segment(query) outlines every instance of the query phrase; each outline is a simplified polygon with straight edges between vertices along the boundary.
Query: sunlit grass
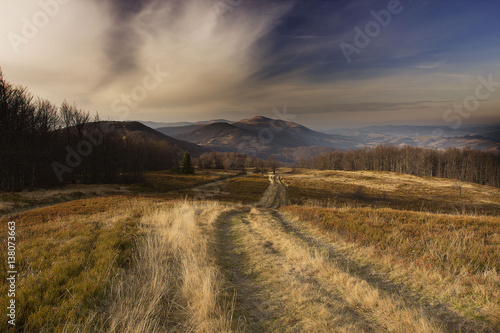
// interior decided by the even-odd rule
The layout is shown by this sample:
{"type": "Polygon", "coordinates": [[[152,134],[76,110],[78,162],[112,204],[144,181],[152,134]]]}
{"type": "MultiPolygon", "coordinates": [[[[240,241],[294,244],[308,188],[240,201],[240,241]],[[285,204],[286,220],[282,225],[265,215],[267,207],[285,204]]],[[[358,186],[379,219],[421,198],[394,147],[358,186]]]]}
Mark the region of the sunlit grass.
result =
{"type": "MultiPolygon", "coordinates": [[[[152,197],[114,196],[80,200],[34,210],[11,217],[16,223],[17,265],[16,306],[17,310],[16,327],[10,331],[25,332],[87,332],[104,331],[115,332],[134,331],[149,332],[164,329],[182,331],[189,326],[195,332],[231,331],[231,297],[226,300],[220,297],[224,284],[212,257],[211,238],[213,223],[224,207],[216,203],[187,203],[183,201],[161,201],[152,197]]],[[[8,306],[6,271],[6,244],[2,243],[0,250],[2,263],[0,306],[8,306]]],[[[7,233],[7,220],[3,219],[1,232],[7,233]]]]}
{"type": "Polygon", "coordinates": [[[479,215],[497,215],[500,210],[500,189],[493,187],[469,183],[463,183],[448,179],[411,176],[392,172],[364,171],[324,171],[295,169],[293,173],[289,172],[283,175],[283,180],[289,187],[290,200],[294,205],[320,205],[324,207],[333,207],[345,204],[367,207],[388,208],[417,211],[427,211],[437,213],[470,214],[479,215]]]}
{"type": "MultiPolygon", "coordinates": [[[[195,196],[230,203],[254,204],[259,201],[269,184],[268,176],[246,175],[214,182],[234,174],[223,172],[202,172],[193,176],[180,175],[165,171],[147,174],[151,187],[141,193],[82,199],[17,214],[8,218],[16,223],[18,280],[16,298],[18,313],[16,330],[22,332],[94,331],[97,327],[103,331],[163,331],[230,331],[235,328],[231,318],[233,311],[230,299],[219,298],[228,295],[223,276],[219,274],[214,251],[214,222],[228,206],[214,202],[192,203],[176,199],[195,196]],[[208,187],[198,187],[209,182],[208,187]]],[[[317,232],[317,237],[327,237],[339,249],[360,261],[374,265],[389,278],[406,284],[430,300],[444,303],[462,314],[500,326],[500,251],[500,218],[496,209],[500,201],[499,190],[484,186],[463,184],[463,197],[459,197],[450,180],[428,179],[391,173],[369,172],[321,172],[299,171],[284,176],[292,202],[313,203],[319,206],[290,206],[281,210],[299,224],[317,232]],[[483,213],[494,216],[472,214],[472,207],[484,208],[483,213]],[[434,203],[422,209],[423,199],[434,203]],[[467,209],[458,211],[460,204],[467,209]]],[[[275,232],[265,229],[273,225],[267,216],[254,209],[252,214],[260,224],[253,225],[277,247],[278,241],[275,232]]],[[[2,261],[0,306],[7,306],[6,261],[6,242],[0,243],[0,257],[2,261]]],[[[28,194],[3,194],[3,203],[30,205],[28,194]]],[[[283,249],[292,257],[297,249],[296,239],[287,237],[282,240],[283,249]]],[[[99,194],[87,191],[82,194],[70,191],[64,195],[86,196],[99,194]]],[[[2,234],[7,235],[6,219],[0,220],[2,234]]],[[[52,194],[40,198],[50,200],[52,194]]],[[[304,289],[304,298],[309,297],[304,289]]]]}
{"type": "Polygon", "coordinates": [[[491,270],[500,271],[500,233],[500,217],[473,217],[400,211],[389,209],[353,208],[328,209],[293,206],[285,209],[325,231],[339,233],[347,240],[364,245],[374,245],[381,251],[392,251],[402,257],[419,261],[426,265],[432,265],[454,273],[458,273],[465,270],[471,274],[476,274],[491,270]]]}
{"type": "MultiPolygon", "coordinates": [[[[141,220],[141,228],[145,235],[138,244],[138,250],[134,258],[134,265],[125,279],[112,287],[111,297],[112,302],[107,310],[97,322],[98,331],[121,332],[232,332],[232,297],[227,298],[223,297],[225,284],[212,255],[211,245],[214,222],[224,208],[216,202],[177,202],[173,205],[152,205],[146,209],[145,214],[141,220]]],[[[95,328],[87,330],[93,332],[95,328]]]]}
{"type": "Polygon", "coordinates": [[[500,217],[481,216],[477,217],[427,213],[423,212],[400,211],[391,209],[355,208],[321,208],[292,206],[281,209],[302,224],[313,226],[337,242],[344,243],[350,253],[360,253],[360,258],[382,265],[389,274],[402,280],[409,284],[416,290],[424,289],[424,294],[449,304],[457,310],[473,317],[486,320],[500,327],[500,283],[500,251],[500,217]]]}
{"type": "MultiPolygon", "coordinates": [[[[16,330],[23,332],[61,332],[65,326],[81,320],[98,309],[106,306],[106,294],[115,278],[123,274],[130,262],[137,234],[142,202],[125,197],[108,197],[81,200],[31,211],[11,218],[16,224],[17,264],[16,309],[17,307],[16,330]]],[[[0,275],[2,292],[0,296],[0,305],[6,309],[8,300],[6,290],[6,242],[1,242],[0,255],[3,265],[0,275]]],[[[2,220],[2,233],[6,234],[6,221],[2,220]]]]}

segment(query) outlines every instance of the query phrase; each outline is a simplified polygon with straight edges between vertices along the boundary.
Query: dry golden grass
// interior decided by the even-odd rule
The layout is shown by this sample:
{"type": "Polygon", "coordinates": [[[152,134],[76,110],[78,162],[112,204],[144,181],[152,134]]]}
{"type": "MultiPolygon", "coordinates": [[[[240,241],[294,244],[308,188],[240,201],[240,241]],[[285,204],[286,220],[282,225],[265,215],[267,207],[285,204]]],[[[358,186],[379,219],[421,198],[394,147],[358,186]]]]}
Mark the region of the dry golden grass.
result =
{"type": "MultiPolygon", "coordinates": [[[[337,262],[331,260],[324,249],[312,246],[282,228],[276,218],[267,212],[253,210],[249,218],[255,233],[259,234],[264,239],[272,240],[272,247],[277,254],[272,259],[273,265],[283,265],[276,268],[279,275],[272,278],[267,276],[266,280],[275,280],[275,292],[282,293],[285,297],[285,304],[290,303],[301,309],[295,320],[303,322],[297,328],[303,331],[312,332],[380,331],[403,332],[438,332],[443,331],[441,325],[427,316],[417,307],[409,307],[401,296],[383,293],[360,278],[353,275],[341,268],[337,262]],[[291,281],[279,283],[282,275],[292,277],[291,281]],[[312,292],[316,288],[316,293],[312,292]]],[[[260,251],[264,257],[256,258],[256,263],[265,262],[268,257],[272,256],[273,252],[260,251]]]]}
{"type": "Polygon", "coordinates": [[[94,185],[70,184],[63,187],[44,190],[39,189],[31,191],[26,190],[18,193],[12,193],[0,192],[0,216],[12,214],[43,206],[56,204],[73,200],[99,196],[125,194],[129,193],[126,187],[115,185],[94,185]]]}
{"type": "Polygon", "coordinates": [[[102,184],[98,185],[78,184],[69,184],[59,188],[53,188],[45,190],[39,189],[31,191],[26,190],[18,193],[8,193],[0,191],[0,216],[6,216],[31,209],[79,199],[109,195],[131,194],[154,195],[158,195],[168,192],[168,199],[184,197],[187,193],[174,193],[212,182],[225,179],[239,174],[239,171],[210,170],[197,170],[196,175],[183,175],[169,171],[162,171],[146,172],[144,176],[144,181],[140,183],[128,185],[110,185],[102,184]]]}
{"type": "Polygon", "coordinates": [[[239,171],[211,170],[196,170],[195,175],[184,175],[166,170],[164,171],[156,171],[146,172],[144,176],[144,182],[141,184],[135,184],[130,186],[130,189],[136,192],[164,192],[182,190],[190,188],[234,176],[239,174],[239,171]]]}
{"type": "Polygon", "coordinates": [[[361,207],[365,206],[382,208],[382,207],[406,210],[421,211],[428,211],[438,213],[468,214],[479,215],[497,215],[500,210],[500,188],[469,183],[458,183],[454,180],[438,178],[420,177],[390,172],[368,171],[325,171],[296,169],[282,175],[284,182],[289,186],[291,199],[293,204],[308,205],[320,205],[325,207],[338,206],[344,204],[355,205],[361,207]],[[461,197],[458,186],[461,186],[461,197]]]}
{"type": "MultiPolygon", "coordinates": [[[[16,300],[18,309],[17,332],[93,332],[97,331],[120,332],[228,332],[238,330],[232,328],[232,294],[228,291],[217,267],[212,245],[214,234],[214,222],[225,207],[215,202],[190,203],[182,201],[170,201],[159,203],[155,198],[134,198],[128,195],[80,200],[35,210],[14,216],[10,220],[16,221],[18,252],[18,278],[16,300]]],[[[7,306],[5,266],[1,273],[3,292],[0,299],[2,306],[7,306]]],[[[5,244],[2,244],[2,260],[5,264],[5,244]]],[[[2,231],[6,233],[6,219],[2,224],[2,231]]]]}
{"type": "Polygon", "coordinates": [[[139,240],[131,269],[125,279],[113,285],[110,297],[110,304],[105,314],[92,317],[90,321],[81,325],[80,330],[93,332],[98,326],[100,331],[119,332],[230,332],[232,319],[232,298],[224,298],[224,281],[216,266],[209,243],[213,227],[213,223],[224,207],[216,203],[200,203],[176,202],[146,207],[141,222],[141,229],[144,236],[139,240]]]}
{"type": "MultiPolygon", "coordinates": [[[[150,202],[121,196],[80,200],[73,202],[35,210],[14,216],[8,220],[16,222],[17,265],[18,274],[17,278],[16,299],[17,313],[16,332],[61,332],[68,323],[75,323],[101,308],[114,276],[122,274],[130,263],[134,241],[138,231],[138,223],[143,205],[150,202]]],[[[0,305],[5,308],[8,301],[6,290],[6,243],[2,242],[0,248],[0,258],[3,265],[0,275],[2,291],[0,297],[0,305]]],[[[2,234],[6,234],[7,219],[0,222],[2,234]]]]}
{"type": "Polygon", "coordinates": [[[374,264],[394,280],[404,283],[412,289],[421,293],[431,300],[444,303],[463,315],[488,322],[500,329],[500,255],[498,251],[500,247],[500,217],[473,217],[413,212],[404,212],[387,209],[357,208],[334,208],[288,207],[283,210],[302,224],[313,226],[322,232],[315,235],[320,238],[322,233],[328,234],[337,246],[342,245],[344,252],[356,257],[360,261],[374,264]]]}

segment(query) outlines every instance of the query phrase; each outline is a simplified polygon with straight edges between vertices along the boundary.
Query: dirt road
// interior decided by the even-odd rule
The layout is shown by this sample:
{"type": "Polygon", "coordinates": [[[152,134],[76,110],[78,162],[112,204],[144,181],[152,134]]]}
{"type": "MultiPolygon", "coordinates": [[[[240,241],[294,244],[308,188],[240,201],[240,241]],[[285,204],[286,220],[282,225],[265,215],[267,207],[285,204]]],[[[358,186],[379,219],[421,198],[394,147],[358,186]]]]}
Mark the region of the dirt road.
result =
{"type": "Polygon", "coordinates": [[[269,185],[263,196],[260,201],[256,205],[256,207],[267,208],[274,208],[276,209],[282,206],[285,206],[289,204],[288,197],[288,190],[287,186],[283,183],[280,175],[269,175],[269,185]]]}
{"type": "Polygon", "coordinates": [[[236,208],[222,214],[217,223],[216,241],[218,262],[236,295],[234,321],[239,330],[250,332],[460,332],[493,332],[479,323],[472,322],[440,304],[432,304],[419,295],[387,279],[385,275],[368,265],[359,263],[347,253],[337,250],[336,244],[322,237],[298,222],[289,220],[278,211],[274,209],[288,203],[287,189],[278,176],[270,176],[270,186],[255,208],[246,207],[236,208]]]}

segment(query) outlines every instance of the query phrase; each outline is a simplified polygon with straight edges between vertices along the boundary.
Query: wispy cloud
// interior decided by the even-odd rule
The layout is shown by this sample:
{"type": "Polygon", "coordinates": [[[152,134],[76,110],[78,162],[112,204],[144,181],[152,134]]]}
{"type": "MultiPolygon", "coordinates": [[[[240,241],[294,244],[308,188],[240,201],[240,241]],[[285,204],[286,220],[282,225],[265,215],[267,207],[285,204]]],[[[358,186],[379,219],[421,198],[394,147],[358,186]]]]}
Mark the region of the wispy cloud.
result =
{"type": "MultiPolygon", "coordinates": [[[[222,17],[217,7],[218,1],[174,1],[166,3],[162,1],[150,1],[138,11],[127,17],[126,23],[134,36],[139,36],[140,40],[136,45],[124,45],[120,52],[125,53],[125,58],[118,56],[114,58],[111,53],[109,60],[115,64],[108,73],[108,77],[117,79],[109,82],[102,89],[107,92],[100,95],[104,98],[110,98],[122,91],[127,91],[127,86],[134,76],[140,78],[144,67],[151,65],[157,65],[171,74],[158,91],[153,92],[144,105],[158,111],[178,110],[183,107],[192,112],[194,108],[201,111],[205,106],[221,104],[230,97],[259,67],[259,58],[264,52],[265,45],[260,45],[259,41],[278,23],[280,18],[290,9],[290,5],[277,4],[266,7],[265,16],[250,3],[243,2],[222,17]],[[126,65],[132,77],[124,82],[113,72],[126,65]]],[[[120,43],[121,37],[112,34],[107,37],[113,39],[115,43],[120,43]]],[[[117,24],[123,21],[122,17],[117,24]]]]}

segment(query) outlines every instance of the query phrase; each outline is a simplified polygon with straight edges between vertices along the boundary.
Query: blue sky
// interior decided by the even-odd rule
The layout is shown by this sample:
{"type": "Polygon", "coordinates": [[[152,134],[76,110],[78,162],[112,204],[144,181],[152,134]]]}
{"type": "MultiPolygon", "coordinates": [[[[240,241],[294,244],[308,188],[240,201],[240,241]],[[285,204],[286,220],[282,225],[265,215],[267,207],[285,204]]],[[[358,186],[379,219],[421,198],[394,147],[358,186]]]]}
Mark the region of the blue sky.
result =
{"type": "Polygon", "coordinates": [[[237,120],[257,115],[274,116],[273,110],[286,108],[296,121],[317,129],[363,126],[377,124],[434,124],[442,126],[457,125],[459,116],[461,125],[500,122],[500,68],[499,64],[500,46],[500,2],[491,0],[479,1],[456,0],[452,1],[406,0],[376,1],[360,0],[348,1],[226,0],[142,1],[120,0],[97,1],[70,0],[12,1],[2,2],[0,26],[0,65],[7,80],[27,86],[33,92],[58,104],[67,99],[89,110],[97,110],[102,116],[120,120],[189,121],[223,118],[237,120]],[[470,112],[447,111],[475,94],[482,77],[493,82],[487,97],[479,101],[470,112]],[[340,45],[356,46],[355,39],[357,27],[366,35],[369,26],[370,40],[347,60],[340,45]],[[376,23],[372,13],[392,13],[386,26],[376,23]],[[36,32],[26,30],[27,24],[34,24],[36,32]]]}

